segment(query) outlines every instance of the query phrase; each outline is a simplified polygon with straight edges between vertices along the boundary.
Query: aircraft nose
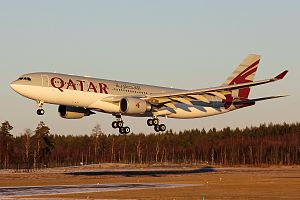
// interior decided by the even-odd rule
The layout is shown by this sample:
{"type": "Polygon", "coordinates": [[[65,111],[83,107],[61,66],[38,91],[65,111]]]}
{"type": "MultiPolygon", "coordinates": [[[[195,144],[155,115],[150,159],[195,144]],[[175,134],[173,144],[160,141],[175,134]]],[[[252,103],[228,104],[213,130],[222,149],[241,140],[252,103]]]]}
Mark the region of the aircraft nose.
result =
{"type": "Polygon", "coordinates": [[[18,84],[17,81],[14,81],[10,83],[10,87],[15,91],[17,91],[18,84]]]}

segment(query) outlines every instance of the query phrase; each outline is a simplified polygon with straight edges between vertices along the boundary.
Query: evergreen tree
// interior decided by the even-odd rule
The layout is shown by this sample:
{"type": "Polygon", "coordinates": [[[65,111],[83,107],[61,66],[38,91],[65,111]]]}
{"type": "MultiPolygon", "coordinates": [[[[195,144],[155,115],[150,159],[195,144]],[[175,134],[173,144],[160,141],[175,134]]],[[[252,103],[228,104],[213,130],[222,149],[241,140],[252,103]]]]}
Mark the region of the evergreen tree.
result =
{"type": "Polygon", "coordinates": [[[12,142],[13,138],[11,133],[10,135],[10,131],[14,128],[8,123],[10,122],[6,121],[2,123],[0,129],[0,162],[1,160],[0,167],[3,168],[7,168],[9,167],[10,159],[10,149],[12,149],[12,142]]]}
{"type": "Polygon", "coordinates": [[[45,125],[45,123],[41,121],[38,125],[35,131],[35,135],[33,136],[35,149],[34,150],[34,168],[39,167],[41,167],[41,165],[45,165],[48,163],[50,154],[52,149],[54,148],[54,145],[50,138],[50,129],[49,127],[45,125]]]}

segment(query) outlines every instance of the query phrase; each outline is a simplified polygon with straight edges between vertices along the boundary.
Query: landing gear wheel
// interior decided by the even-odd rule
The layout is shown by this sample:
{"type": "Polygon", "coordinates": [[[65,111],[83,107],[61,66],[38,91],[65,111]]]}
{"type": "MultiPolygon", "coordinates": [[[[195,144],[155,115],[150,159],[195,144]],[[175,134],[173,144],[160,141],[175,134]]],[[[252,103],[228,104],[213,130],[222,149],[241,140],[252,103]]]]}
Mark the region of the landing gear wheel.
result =
{"type": "Polygon", "coordinates": [[[44,109],[38,109],[37,112],[38,115],[44,115],[45,113],[44,109]]]}
{"type": "Polygon", "coordinates": [[[114,129],[118,128],[118,123],[115,121],[112,122],[112,126],[114,129]]]}
{"type": "Polygon", "coordinates": [[[126,134],[130,133],[130,129],[127,125],[125,128],[125,134],[126,134]]]}
{"type": "Polygon", "coordinates": [[[160,128],[159,125],[155,125],[154,128],[154,129],[156,132],[160,132],[160,128]]]}
{"type": "Polygon", "coordinates": [[[124,127],[120,127],[119,129],[119,133],[122,134],[126,133],[125,132],[125,128],[124,127]]]}
{"type": "Polygon", "coordinates": [[[119,128],[119,133],[122,134],[126,134],[130,133],[130,129],[127,125],[126,127],[123,127],[119,128]]]}
{"type": "Polygon", "coordinates": [[[127,125],[126,127],[120,127],[119,129],[119,133],[122,134],[126,134],[130,133],[130,129],[127,125]]]}
{"type": "Polygon", "coordinates": [[[155,131],[158,132],[162,131],[162,132],[166,130],[166,126],[163,124],[159,124],[161,125],[155,125],[154,128],[155,131]]]}
{"type": "Polygon", "coordinates": [[[117,125],[118,128],[122,128],[124,124],[123,121],[119,121],[118,120],[117,125]]]}
{"type": "Polygon", "coordinates": [[[159,120],[157,118],[153,118],[155,119],[152,119],[153,123],[153,125],[157,126],[158,124],[159,126],[159,120]]]}
{"type": "Polygon", "coordinates": [[[161,130],[162,132],[166,130],[166,126],[163,124],[159,125],[160,132],[161,130]]]}
{"type": "Polygon", "coordinates": [[[147,122],[148,127],[149,126],[153,126],[153,119],[148,119],[147,122]]]}

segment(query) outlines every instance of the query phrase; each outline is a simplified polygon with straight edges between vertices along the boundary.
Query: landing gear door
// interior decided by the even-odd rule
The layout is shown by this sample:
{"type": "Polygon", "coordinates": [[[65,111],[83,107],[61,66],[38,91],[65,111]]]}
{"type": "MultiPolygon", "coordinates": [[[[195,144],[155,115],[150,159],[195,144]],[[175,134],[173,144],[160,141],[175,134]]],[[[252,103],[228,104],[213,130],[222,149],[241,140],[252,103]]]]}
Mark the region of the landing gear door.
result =
{"type": "Polygon", "coordinates": [[[45,87],[49,87],[49,79],[48,75],[41,75],[42,79],[42,86],[45,87]]]}

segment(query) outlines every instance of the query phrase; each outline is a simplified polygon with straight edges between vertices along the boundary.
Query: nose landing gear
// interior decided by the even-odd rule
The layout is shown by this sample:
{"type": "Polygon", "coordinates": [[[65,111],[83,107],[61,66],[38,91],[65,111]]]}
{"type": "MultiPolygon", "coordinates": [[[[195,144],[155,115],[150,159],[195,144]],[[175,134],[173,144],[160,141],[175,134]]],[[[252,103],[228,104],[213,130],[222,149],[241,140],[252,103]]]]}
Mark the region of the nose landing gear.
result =
{"type": "Polygon", "coordinates": [[[42,109],[42,107],[44,103],[44,101],[37,101],[39,109],[37,110],[37,114],[40,115],[44,115],[45,113],[44,109],[42,109]]]}

